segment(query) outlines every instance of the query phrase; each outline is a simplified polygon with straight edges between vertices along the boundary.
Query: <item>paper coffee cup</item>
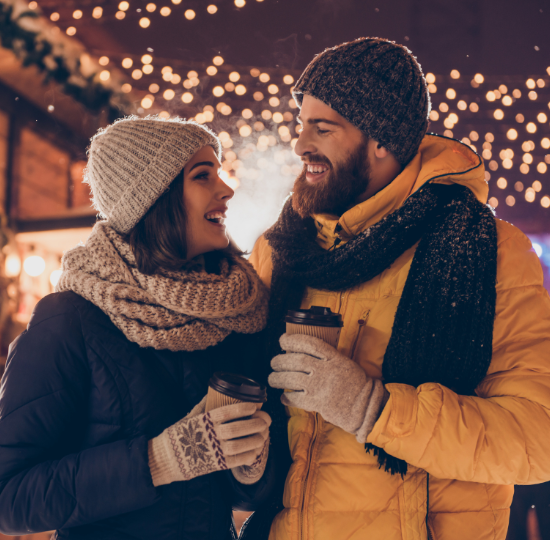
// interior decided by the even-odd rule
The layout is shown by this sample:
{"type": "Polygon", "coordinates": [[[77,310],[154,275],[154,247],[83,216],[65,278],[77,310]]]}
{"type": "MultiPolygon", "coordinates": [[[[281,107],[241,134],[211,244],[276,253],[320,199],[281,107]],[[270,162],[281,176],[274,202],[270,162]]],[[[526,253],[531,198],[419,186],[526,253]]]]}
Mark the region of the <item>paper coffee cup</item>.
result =
{"type": "Polygon", "coordinates": [[[206,412],[224,406],[244,402],[251,402],[256,404],[258,411],[266,400],[266,388],[253,380],[237,374],[218,372],[213,375],[209,381],[209,385],[206,404],[206,412]]]}
{"type": "Polygon", "coordinates": [[[341,315],[333,312],[328,308],[317,306],[311,306],[310,310],[289,310],[285,318],[287,334],[304,334],[319,338],[335,348],[337,348],[340,335],[343,325],[341,315]]]}

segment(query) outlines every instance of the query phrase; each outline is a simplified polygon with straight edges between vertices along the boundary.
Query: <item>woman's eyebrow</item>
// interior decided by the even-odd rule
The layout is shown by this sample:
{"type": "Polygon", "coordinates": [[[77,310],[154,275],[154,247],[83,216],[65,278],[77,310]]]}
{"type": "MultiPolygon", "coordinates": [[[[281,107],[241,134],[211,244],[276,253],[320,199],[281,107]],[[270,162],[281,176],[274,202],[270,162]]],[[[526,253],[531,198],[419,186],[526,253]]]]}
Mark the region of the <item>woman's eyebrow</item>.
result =
{"type": "Polygon", "coordinates": [[[214,163],[209,161],[205,161],[201,162],[198,162],[192,166],[190,170],[188,171],[190,172],[197,167],[205,165],[207,166],[214,167],[214,163]]]}

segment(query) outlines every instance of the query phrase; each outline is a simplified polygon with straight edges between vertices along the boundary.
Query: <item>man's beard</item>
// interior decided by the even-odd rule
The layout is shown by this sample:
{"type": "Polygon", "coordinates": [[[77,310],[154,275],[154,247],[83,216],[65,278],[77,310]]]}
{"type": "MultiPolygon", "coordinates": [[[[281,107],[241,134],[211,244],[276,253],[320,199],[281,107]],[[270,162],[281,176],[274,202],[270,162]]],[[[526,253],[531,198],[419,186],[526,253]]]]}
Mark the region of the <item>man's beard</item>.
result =
{"type": "Polygon", "coordinates": [[[370,180],[370,174],[366,143],[361,143],[344,163],[334,168],[326,157],[316,154],[308,156],[308,162],[315,163],[323,163],[329,166],[329,171],[325,180],[318,184],[310,184],[306,179],[307,164],[304,164],[303,170],[297,178],[294,185],[292,199],[293,209],[303,218],[313,214],[326,213],[340,216],[354,204],[358,197],[366,190],[370,180]]]}

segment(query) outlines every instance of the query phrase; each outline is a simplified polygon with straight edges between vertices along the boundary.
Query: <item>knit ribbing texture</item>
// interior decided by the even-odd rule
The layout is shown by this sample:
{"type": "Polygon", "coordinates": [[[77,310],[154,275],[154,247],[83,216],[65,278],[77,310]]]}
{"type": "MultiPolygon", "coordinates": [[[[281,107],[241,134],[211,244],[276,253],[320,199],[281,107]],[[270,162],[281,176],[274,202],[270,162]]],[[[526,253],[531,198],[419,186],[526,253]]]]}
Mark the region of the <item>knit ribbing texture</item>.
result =
{"type": "Polygon", "coordinates": [[[118,120],[106,128],[101,130],[92,138],[88,153],[88,162],[85,172],[85,182],[89,184],[92,190],[94,207],[106,218],[114,229],[121,233],[128,233],[165,191],[195,153],[203,147],[209,145],[213,147],[219,159],[221,155],[221,145],[216,135],[207,128],[195,122],[177,118],[164,119],[154,116],[144,118],[129,116],[118,120]]]}
{"type": "Polygon", "coordinates": [[[71,290],[90,301],[104,311],[129,340],[145,347],[175,351],[201,350],[220,342],[232,332],[252,334],[264,329],[267,318],[267,290],[248,261],[236,255],[229,255],[221,260],[219,276],[191,265],[179,271],[158,270],[153,276],[139,273],[131,247],[107,222],[98,222],[84,246],[78,246],[65,253],[62,264],[63,272],[56,288],[58,292],[71,290]]]}
{"type": "Polygon", "coordinates": [[[390,41],[378,38],[361,38],[326,50],[312,60],[294,87],[293,95],[300,106],[304,94],[314,97],[326,104],[369,137],[386,147],[396,158],[402,166],[406,165],[416,153],[427,130],[430,110],[430,100],[426,82],[419,64],[408,48],[390,41]]]}
{"type": "MultiPolygon", "coordinates": [[[[285,332],[284,317],[287,309],[298,309],[306,286],[333,291],[347,290],[369,281],[385,270],[406,250],[418,244],[397,310],[390,340],[384,357],[383,370],[384,383],[398,383],[416,386],[430,382],[441,384],[462,395],[472,395],[487,372],[492,356],[492,340],[496,298],[496,267],[497,247],[496,224],[491,210],[477,200],[471,191],[460,185],[427,184],[407,200],[403,206],[337,249],[325,250],[315,242],[317,232],[312,218],[301,219],[292,208],[292,200],[287,201],[278,221],[265,235],[272,249],[273,269],[269,322],[269,359],[280,352],[277,338],[285,332]]],[[[391,473],[407,473],[407,464],[370,444],[366,450],[374,450],[381,466],[391,473]]],[[[271,412],[273,438],[278,425],[287,420],[284,411],[271,412]]]]}

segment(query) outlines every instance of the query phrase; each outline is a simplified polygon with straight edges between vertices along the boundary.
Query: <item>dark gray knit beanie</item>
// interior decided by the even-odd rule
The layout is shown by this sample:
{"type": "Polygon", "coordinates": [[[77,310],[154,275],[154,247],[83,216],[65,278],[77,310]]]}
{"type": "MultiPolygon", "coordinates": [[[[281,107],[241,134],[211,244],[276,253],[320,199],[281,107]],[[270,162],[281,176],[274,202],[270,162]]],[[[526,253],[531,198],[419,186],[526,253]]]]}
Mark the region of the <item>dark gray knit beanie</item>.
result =
{"type": "Polygon", "coordinates": [[[381,38],[361,38],[326,50],[314,58],[304,71],[293,90],[293,95],[300,107],[305,93],[325,103],[368,136],[386,147],[404,167],[416,153],[427,130],[430,102],[426,81],[417,60],[406,47],[381,38]]]}

